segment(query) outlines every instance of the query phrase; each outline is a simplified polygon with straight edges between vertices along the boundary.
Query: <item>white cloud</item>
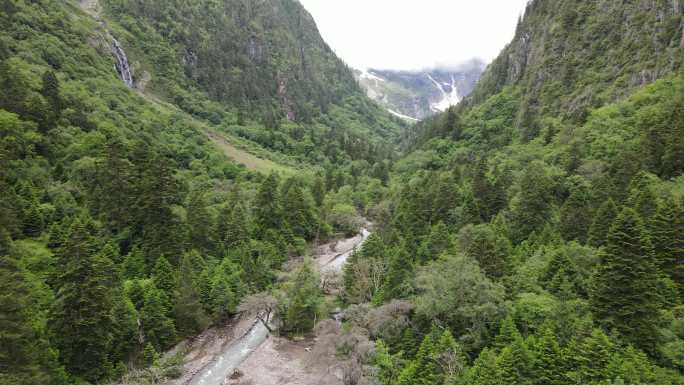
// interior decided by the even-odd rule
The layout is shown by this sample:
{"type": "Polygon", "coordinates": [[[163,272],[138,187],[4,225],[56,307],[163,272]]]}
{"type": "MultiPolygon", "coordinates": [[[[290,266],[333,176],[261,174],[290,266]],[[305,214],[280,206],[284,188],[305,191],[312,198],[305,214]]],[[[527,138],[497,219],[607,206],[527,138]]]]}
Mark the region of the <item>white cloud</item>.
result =
{"type": "Polygon", "coordinates": [[[527,0],[299,0],[313,16],[323,37],[341,58],[353,67],[360,68],[371,67],[389,69],[418,69],[437,65],[454,65],[477,56],[489,63],[513,36],[518,17],[523,13],[527,0]]]}

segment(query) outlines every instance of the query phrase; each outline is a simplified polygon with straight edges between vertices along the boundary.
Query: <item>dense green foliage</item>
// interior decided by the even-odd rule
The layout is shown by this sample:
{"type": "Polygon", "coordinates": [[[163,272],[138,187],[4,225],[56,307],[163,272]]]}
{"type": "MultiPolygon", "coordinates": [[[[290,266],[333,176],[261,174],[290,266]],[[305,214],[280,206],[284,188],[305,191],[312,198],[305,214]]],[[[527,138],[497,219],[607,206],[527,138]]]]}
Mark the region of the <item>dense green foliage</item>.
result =
{"type": "MultiPolygon", "coordinates": [[[[262,84],[253,83],[254,77],[236,78],[228,86],[242,85],[248,94],[237,95],[250,106],[242,105],[223,91],[207,87],[224,83],[203,77],[224,72],[214,70],[216,62],[204,63],[189,75],[180,69],[182,58],[164,56],[163,49],[176,50],[179,37],[147,31],[163,19],[137,18],[140,27],[119,11],[120,2],[103,2],[112,16],[105,25],[83,12],[75,1],[7,1],[0,2],[0,261],[0,381],[4,384],[43,384],[98,383],[117,378],[130,369],[159,364],[159,355],[179,341],[234,316],[242,299],[252,293],[278,289],[286,324],[292,331],[308,332],[321,309],[315,297],[319,282],[314,272],[306,269],[279,283],[276,274],[291,258],[304,254],[309,241],[324,240],[337,232],[358,232],[358,211],[378,203],[387,190],[387,163],[376,161],[394,148],[390,140],[399,124],[362,96],[349,71],[322,42],[300,5],[285,1],[270,19],[301,14],[303,26],[298,30],[296,18],[285,23],[293,32],[285,43],[277,40],[285,35],[266,31],[258,35],[283,49],[268,55],[271,64],[284,64],[275,59],[300,60],[288,51],[304,30],[312,40],[305,59],[316,63],[307,68],[307,81],[290,81],[292,104],[311,98],[297,93],[319,87],[321,104],[311,118],[288,122],[277,107],[278,95],[248,90],[273,81],[279,67],[267,67],[262,84]],[[274,160],[284,160],[300,168],[300,175],[264,175],[248,170],[228,159],[206,136],[212,132],[229,131],[237,112],[253,134],[287,137],[287,147],[269,146],[274,160]],[[115,70],[111,34],[124,34],[123,42],[136,41],[142,44],[129,50],[140,92],[126,88],[115,70]],[[261,122],[262,111],[277,111],[273,127],[261,122]],[[147,92],[140,82],[145,67],[153,74],[147,92]],[[304,136],[314,141],[302,146],[304,136]],[[302,165],[292,155],[311,163],[302,165]]],[[[225,54],[215,60],[240,60],[218,43],[199,56],[225,54]]],[[[202,33],[197,25],[189,27],[190,34],[202,33]]],[[[252,64],[224,62],[249,69],[252,64]]],[[[264,148],[242,141],[263,154],[264,148]]],[[[223,13],[209,9],[209,16],[223,13]]]]}
{"type": "Polygon", "coordinates": [[[392,156],[393,146],[387,139],[396,137],[404,123],[367,99],[355,80],[351,70],[333,52],[322,39],[311,16],[295,0],[274,0],[262,1],[234,0],[209,3],[198,1],[102,0],[106,13],[122,27],[116,30],[124,44],[134,56],[134,79],[148,91],[171,101],[185,111],[215,124],[224,130],[249,139],[270,150],[288,154],[307,162],[321,162],[328,160],[337,163],[347,159],[379,160],[392,156]]]}
{"type": "Polygon", "coordinates": [[[321,40],[309,15],[294,1],[105,1],[102,16],[87,16],[74,1],[1,1],[0,18],[0,383],[98,383],[122,376],[128,369],[160,364],[160,352],[251,305],[277,312],[285,333],[308,333],[327,309],[315,264],[294,262],[312,242],[359,231],[361,212],[375,220],[374,234],[346,261],[339,301],[352,313],[366,311],[367,337],[375,340],[375,380],[385,384],[683,384],[684,318],[684,85],[682,11],[677,1],[604,2],[531,0],[514,40],[489,67],[471,98],[444,114],[422,122],[404,136],[410,150],[397,162],[392,140],[401,125],[363,97],[350,72],[321,40]],[[252,149],[301,168],[299,175],[251,172],[227,159],[206,136],[215,132],[237,136],[252,149]],[[131,56],[137,92],[118,79],[111,52],[112,34],[119,37],[131,56]]]}
{"type": "Polygon", "coordinates": [[[440,116],[420,122],[405,137],[409,154],[394,164],[390,185],[391,195],[377,218],[379,239],[370,240],[346,267],[344,300],[350,303],[406,298],[414,307],[403,334],[416,336],[418,350],[396,334],[377,344],[375,363],[382,384],[679,384],[684,381],[680,357],[682,304],[681,265],[683,261],[681,219],[684,215],[684,65],[681,5],[663,1],[606,2],[531,0],[513,41],[489,67],[470,98],[440,116]],[[384,297],[362,282],[397,282],[396,262],[402,256],[392,246],[400,244],[410,257],[401,268],[402,286],[410,288],[409,295],[384,297]],[[449,355],[435,342],[441,337],[436,328],[454,336],[449,355]],[[368,259],[381,268],[366,268],[368,259]]]}

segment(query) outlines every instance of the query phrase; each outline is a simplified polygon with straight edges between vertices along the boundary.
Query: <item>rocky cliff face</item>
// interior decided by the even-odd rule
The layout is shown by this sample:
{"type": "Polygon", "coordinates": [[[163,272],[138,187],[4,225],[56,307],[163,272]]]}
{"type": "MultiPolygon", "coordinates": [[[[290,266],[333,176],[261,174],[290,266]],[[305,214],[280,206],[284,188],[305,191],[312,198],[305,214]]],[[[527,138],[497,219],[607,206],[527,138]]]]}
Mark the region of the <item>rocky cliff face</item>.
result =
{"type": "Polygon", "coordinates": [[[477,103],[509,86],[519,87],[523,97],[517,126],[534,126],[540,124],[536,117],[548,111],[575,122],[583,122],[588,110],[618,99],[631,93],[635,87],[640,87],[677,69],[683,62],[682,7],[678,0],[593,1],[573,0],[564,1],[548,0],[536,0],[529,3],[524,19],[519,22],[514,40],[502,52],[483,75],[480,84],[473,93],[472,102],[477,103]]]}
{"type": "Polygon", "coordinates": [[[358,82],[366,91],[367,95],[394,114],[408,120],[419,120],[436,113],[442,112],[451,106],[456,104],[471,93],[486,65],[478,60],[473,60],[460,66],[452,68],[437,68],[418,71],[402,71],[371,69],[364,71],[355,71],[358,82]]]}
{"type": "MultiPolygon", "coordinates": [[[[173,94],[175,86],[169,84],[169,77],[183,87],[195,87],[215,101],[254,110],[273,109],[276,115],[290,120],[307,121],[327,111],[331,104],[341,104],[348,96],[363,96],[363,92],[358,86],[350,69],[340,60],[323,40],[312,17],[296,0],[230,0],[214,2],[170,0],[162,2],[150,0],[101,0],[109,16],[118,22],[132,34],[126,43],[145,54],[153,54],[154,60],[148,64],[158,75],[149,86],[160,93],[173,94]]],[[[178,95],[167,95],[174,98],[178,95]]]]}

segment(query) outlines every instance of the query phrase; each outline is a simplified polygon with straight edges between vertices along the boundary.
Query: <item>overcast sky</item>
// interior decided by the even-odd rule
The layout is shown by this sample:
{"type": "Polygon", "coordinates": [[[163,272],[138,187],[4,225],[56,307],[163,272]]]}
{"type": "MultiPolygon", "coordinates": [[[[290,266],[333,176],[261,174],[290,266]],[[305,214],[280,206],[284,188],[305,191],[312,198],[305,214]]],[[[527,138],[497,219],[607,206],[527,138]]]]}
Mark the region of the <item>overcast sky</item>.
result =
{"type": "Polygon", "coordinates": [[[512,38],[518,17],[523,13],[527,0],[299,0],[313,16],[323,37],[341,58],[353,67],[362,69],[370,67],[384,69],[420,69],[437,65],[455,65],[474,57],[479,57],[487,62],[491,61],[512,38]]]}

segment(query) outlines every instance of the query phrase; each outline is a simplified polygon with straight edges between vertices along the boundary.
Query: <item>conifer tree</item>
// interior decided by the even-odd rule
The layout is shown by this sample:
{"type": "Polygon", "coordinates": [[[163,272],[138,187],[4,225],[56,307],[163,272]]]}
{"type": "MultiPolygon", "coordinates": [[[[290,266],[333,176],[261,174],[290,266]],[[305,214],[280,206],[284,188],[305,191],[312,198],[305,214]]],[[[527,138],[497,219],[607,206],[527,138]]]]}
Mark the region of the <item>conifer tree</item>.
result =
{"type": "Polygon", "coordinates": [[[213,312],[220,318],[225,318],[235,312],[236,308],[240,301],[241,297],[245,292],[244,285],[240,277],[241,272],[239,268],[226,257],[215,269],[210,281],[210,295],[213,312]]]}
{"type": "Polygon", "coordinates": [[[315,203],[317,207],[322,207],[325,197],[325,185],[322,177],[317,176],[314,181],[312,188],[312,193],[315,203]]]}
{"type": "Polygon", "coordinates": [[[518,338],[511,344],[503,348],[497,359],[496,365],[499,372],[499,377],[502,384],[526,384],[532,377],[532,369],[533,357],[527,346],[526,342],[522,338],[518,338]]]}
{"type": "Polygon", "coordinates": [[[141,359],[143,367],[147,367],[150,366],[155,363],[155,362],[157,358],[157,353],[153,345],[152,344],[148,342],[146,345],[144,350],[142,354],[142,359],[141,359]]]}
{"type": "Polygon", "coordinates": [[[562,237],[568,241],[575,240],[585,244],[587,237],[587,232],[591,224],[591,199],[592,201],[590,185],[582,178],[574,175],[571,182],[570,195],[561,207],[560,214],[560,229],[562,237]]]}
{"type": "Polygon", "coordinates": [[[414,357],[417,352],[418,347],[417,338],[414,331],[412,327],[407,327],[402,333],[398,348],[400,352],[403,352],[404,356],[409,359],[414,357]]]}
{"type": "Polygon", "coordinates": [[[381,384],[390,385],[394,383],[398,374],[398,366],[393,356],[391,355],[387,346],[382,340],[377,340],[375,347],[375,353],[373,359],[373,363],[378,369],[377,377],[381,384]]]}
{"type": "Polygon", "coordinates": [[[679,285],[680,290],[684,291],[684,210],[681,204],[679,204],[673,199],[668,199],[660,204],[653,219],[648,227],[649,228],[654,250],[656,261],[662,272],[669,275],[672,280],[679,285]]]}
{"type": "Polygon", "coordinates": [[[0,383],[7,384],[46,384],[57,383],[59,375],[57,371],[58,366],[54,354],[47,340],[39,328],[40,316],[36,309],[34,295],[25,275],[14,258],[1,254],[0,259],[0,361],[0,383]]]}
{"type": "Polygon", "coordinates": [[[316,273],[314,272],[310,261],[306,261],[295,273],[292,281],[286,291],[286,301],[284,315],[284,326],[286,330],[299,333],[308,331],[312,329],[316,318],[319,312],[322,295],[319,285],[319,279],[316,273]]]}
{"type": "Polygon", "coordinates": [[[437,377],[438,376],[436,362],[431,359],[430,355],[434,349],[433,335],[429,334],[424,337],[416,354],[415,359],[410,362],[401,372],[397,380],[397,385],[421,385],[438,384],[437,377]]]}
{"type": "Polygon", "coordinates": [[[596,247],[604,246],[611,226],[617,216],[618,212],[617,207],[611,197],[602,203],[595,215],[589,231],[588,241],[589,245],[596,247]]]}
{"type": "Polygon", "coordinates": [[[629,193],[626,204],[635,210],[644,223],[649,223],[655,214],[658,206],[658,200],[654,192],[652,186],[659,180],[656,176],[643,171],[635,176],[631,181],[629,187],[629,193]]]}
{"type": "Polygon", "coordinates": [[[153,285],[145,289],[144,296],[144,302],[140,311],[140,320],[144,341],[152,344],[157,350],[161,351],[171,346],[176,337],[176,330],[173,320],[166,315],[170,313],[162,292],[153,285]]]}
{"type": "Polygon", "coordinates": [[[139,314],[131,300],[128,298],[119,290],[115,297],[112,312],[113,321],[112,328],[113,341],[110,355],[112,362],[125,362],[130,356],[136,347],[138,342],[138,320],[139,314]]]}
{"type": "Polygon", "coordinates": [[[63,101],[60,94],[60,83],[54,71],[48,70],[42,75],[42,86],[41,93],[48,103],[49,109],[49,113],[47,117],[47,127],[51,128],[56,126],[56,120],[60,118],[63,107],[63,101]]]}
{"type": "Polygon", "coordinates": [[[292,231],[294,235],[306,239],[311,239],[315,234],[318,222],[311,197],[306,193],[299,181],[289,180],[284,187],[282,203],[283,215],[283,219],[286,226],[292,231]]]}
{"type": "Polygon", "coordinates": [[[231,210],[229,220],[225,225],[224,248],[224,252],[237,247],[247,244],[250,239],[250,234],[247,213],[242,202],[238,202],[231,210]]]}
{"type": "Polygon", "coordinates": [[[586,292],[580,277],[575,263],[563,249],[553,250],[553,255],[540,280],[550,292],[557,295],[561,293],[564,284],[568,284],[567,288],[571,289],[574,294],[585,296],[586,292]]]}
{"type": "Polygon", "coordinates": [[[658,317],[657,285],[658,273],[650,240],[644,232],[643,224],[637,213],[631,208],[625,208],[618,216],[609,233],[604,252],[595,279],[594,289],[591,294],[592,309],[598,321],[608,330],[616,329],[630,342],[648,351],[653,351],[656,334],[655,328],[658,317]]]}
{"type": "Polygon", "coordinates": [[[41,214],[39,206],[39,202],[36,200],[32,200],[29,205],[24,211],[23,216],[23,223],[22,225],[24,234],[30,237],[34,237],[39,236],[43,228],[44,223],[42,214],[41,214]]]}
{"type": "Polygon", "coordinates": [[[495,338],[494,343],[497,348],[501,349],[509,345],[522,338],[514,321],[512,317],[509,314],[502,322],[497,336],[495,338]]]}
{"type": "Polygon", "coordinates": [[[468,370],[463,379],[463,384],[476,385],[503,385],[499,378],[499,370],[497,366],[497,354],[492,350],[486,348],[482,350],[477,358],[473,363],[472,367],[468,370]]]}
{"type": "Polygon", "coordinates": [[[384,279],[384,283],[382,289],[382,300],[386,302],[392,299],[398,299],[407,298],[412,294],[413,290],[412,281],[413,283],[414,270],[413,266],[414,262],[407,251],[404,243],[391,251],[388,269],[384,279]]]}
{"type": "Polygon", "coordinates": [[[104,159],[98,163],[98,176],[96,185],[94,189],[92,206],[100,209],[108,217],[108,223],[115,232],[121,231],[128,226],[132,225],[133,218],[130,207],[135,196],[134,177],[134,169],[132,163],[127,159],[128,149],[119,137],[108,138],[104,151],[104,159]]]}
{"type": "Polygon", "coordinates": [[[562,385],[566,383],[563,377],[563,359],[560,348],[558,344],[556,335],[550,327],[546,327],[543,331],[541,337],[536,341],[532,371],[533,375],[533,379],[532,383],[543,385],[562,385]]]}
{"type": "Polygon", "coordinates": [[[142,250],[138,247],[134,246],[128,254],[124,258],[122,266],[122,274],[124,278],[129,279],[142,278],[146,277],[147,273],[147,268],[145,260],[145,256],[142,250]]]}
{"type": "Polygon", "coordinates": [[[282,218],[281,203],[279,193],[279,179],[276,173],[272,172],[260,185],[254,205],[254,218],[259,234],[263,236],[267,230],[272,229],[277,230],[281,228],[282,218]]]}
{"type": "Polygon", "coordinates": [[[175,297],[174,309],[176,330],[182,336],[191,336],[200,331],[207,326],[208,318],[202,306],[196,280],[200,269],[195,260],[196,252],[190,252],[185,254],[181,260],[178,275],[178,284],[175,297]]]}
{"type": "Polygon", "coordinates": [[[477,261],[481,269],[490,277],[495,279],[500,278],[508,271],[508,261],[510,250],[510,242],[503,236],[495,231],[495,230],[490,224],[482,224],[478,225],[467,225],[460,230],[458,236],[458,244],[461,250],[467,255],[477,261]]]}
{"type": "Polygon", "coordinates": [[[52,313],[52,324],[56,345],[60,351],[60,358],[70,372],[90,381],[95,381],[107,375],[107,369],[110,365],[108,355],[112,341],[112,318],[111,313],[115,274],[113,262],[98,252],[98,246],[94,237],[94,225],[88,217],[83,217],[76,220],[72,225],[59,254],[58,275],[56,281],[57,291],[52,313]]]}
{"type": "Polygon", "coordinates": [[[171,296],[173,292],[176,285],[176,279],[174,273],[173,267],[164,256],[158,258],[154,268],[153,275],[153,280],[156,287],[164,291],[167,295],[171,296]]]}
{"type": "Polygon", "coordinates": [[[598,383],[606,377],[605,374],[606,368],[616,349],[614,344],[608,336],[600,329],[594,329],[590,335],[580,340],[573,340],[566,350],[566,354],[571,370],[567,375],[568,380],[577,383],[598,383]]]}
{"type": "Polygon", "coordinates": [[[443,253],[448,251],[453,245],[452,239],[447,226],[442,221],[431,227],[429,235],[423,240],[418,250],[419,262],[423,264],[435,259],[443,253]]]}
{"type": "Polygon", "coordinates": [[[190,195],[187,207],[187,222],[189,233],[190,247],[205,252],[209,251],[211,247],[211,238],[210,240],[211,230],[210,225],[211,223],[206,201],[201,191],[193,191],[190,195]]]}
{"type": "Polygon", "coordinates": [[[534,162],[527,167],[522,176],[519,183],[519,193],[511,200],[510,215],[512,240],[517,243],[521,242],[525,239],[533,232],[539,230],[546,224],[550,217],[550,212],[553,200],[551,188],[553,183],[546,171],[544,163],[534,162]]]}

